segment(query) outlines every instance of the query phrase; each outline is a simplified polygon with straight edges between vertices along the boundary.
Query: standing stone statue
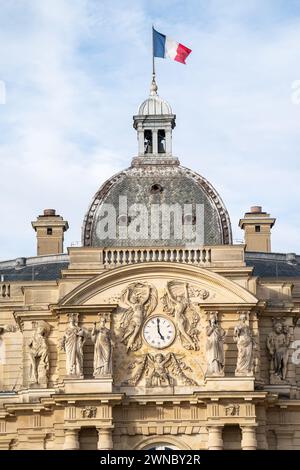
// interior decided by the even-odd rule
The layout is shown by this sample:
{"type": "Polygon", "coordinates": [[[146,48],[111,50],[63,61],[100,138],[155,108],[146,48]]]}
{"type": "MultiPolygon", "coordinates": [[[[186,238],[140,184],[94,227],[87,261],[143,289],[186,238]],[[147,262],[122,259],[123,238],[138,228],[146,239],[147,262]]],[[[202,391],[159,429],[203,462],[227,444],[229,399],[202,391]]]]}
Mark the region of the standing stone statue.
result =
{"type": "Polygon", "coordinates": [[[218,312],[209,312],[209,323],[206,329],[207,340],[206,341],[206,348],[207,368],[205,376],[224,376],[224,368],[225,364],[224,357],[224,342],[225,332],[219,324],[218,317],[218,312]]]}
{"type": "Polygon", "coordinates": [[[239,323],[235,326],[234,330],[234,334],[233,338],[237,345],[238,353],[237,362],[235,372],[235,376],[253,376],[254,360],[254,352],[255,344],[254,339],[251,332],[249,324],[249,312],[241,312],[239,316],[239,323]]]}
{"type": "Polygon", "coordinates": [[[192,338],[186,330],[187,324],[187,320],[185,315],[190,303],[189,300],[188,285],[187,283],[183,284],[183,290],[182,294],[175,295],[172,291],[171,287],[173,283],[168,281],[166,288],[166,292],[169,306],[169,311],[174,315],[174,319],[179,332],[180,336],[186,343],[188,349],[196,349],[196,346],[192,338]]]}
{"type": "Polygon", "coordinates": [[[87,331],[82,328],[78,326],[78,313],[71,313],[68,315],[69,319],[69,324],[67,328],[61,341],[61,347],[66,353],[66,367],[67,375],[76,377],[83,378],[83,346],[85,342],[88,335],[87,331]]]}
{"type": "Polygon", "coordinates": [[[34,387],[38,386],[42,387],[47,388],[48,377],[49,369],[49,350],[47,342],[47,338],[50,331],[50,327],[48,323],[42,320],[37,322],[33,336],[29,343],[30,373],[30,386],[34,387]]]}
{"type": "Polygon", "coordinates": [[[268,335],[267,340],[267,349],[269,353],[270,357],[270,384],[280,384],[286,380],[289,352],[290,336],[288,328],[281,319],[273,319],[273,331],[268,335]]]}
{"type": "Polygon", "coordinates": [[[91,333],[91,337],[92,341],[95,345],[94,350],[94,370],[93,374],[95,378],[96,378],[112,374],[112,348],[111,331],[106,326],[106,320],[104,316],[101,316],[99,322],[99,328],[97,329],[95,322],[93,329],[91,333]]]}
{"type": "Polygon", "coordinates": [[[121,333],[122,337],[121,342],[125,344],[127,348],[127,352],[139,350],[142,345],[141,332],[143,323],[147,315],[149,315],[155,308],[157,304],[157,291],[155,287],[143,282],[134,282],[127,287],[122,293],[121,298],[122,302],[127,306],[125,312],[124,312],[120,321],[121,333]]]}

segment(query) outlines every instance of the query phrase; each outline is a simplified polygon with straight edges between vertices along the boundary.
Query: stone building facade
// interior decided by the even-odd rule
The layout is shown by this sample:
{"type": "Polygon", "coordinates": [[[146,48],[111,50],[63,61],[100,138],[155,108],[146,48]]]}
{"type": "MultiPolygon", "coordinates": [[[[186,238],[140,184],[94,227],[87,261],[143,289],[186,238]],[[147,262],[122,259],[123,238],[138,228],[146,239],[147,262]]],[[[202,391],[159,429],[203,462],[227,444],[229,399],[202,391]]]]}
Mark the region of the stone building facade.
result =
{"type": "Polygon", "coordinates": [[[221,198],[211,184],[200,175],[181,166],[172,152],[172,135],[176,120],[170,105],[158,96],[156,83],[153,79],[149,98],[140,106],[134,121],[138,139],[138,152],[130,167],[105,182],[94,197],[83,222],[82,247],[71,247],[63,254],[63,236],[69,224],[53,210],[47,210],[32,223],[37,235],[37,256],[0,262],[0,449],[136,449],[159,448],[190,449],[300,449],[300,372],[299,359],[300,255],[271,253],[271,229],[276,221],[258,207],[253,207],[239,222],[245,233],[245,244],[233,244],[229,215],[221,198]]]}

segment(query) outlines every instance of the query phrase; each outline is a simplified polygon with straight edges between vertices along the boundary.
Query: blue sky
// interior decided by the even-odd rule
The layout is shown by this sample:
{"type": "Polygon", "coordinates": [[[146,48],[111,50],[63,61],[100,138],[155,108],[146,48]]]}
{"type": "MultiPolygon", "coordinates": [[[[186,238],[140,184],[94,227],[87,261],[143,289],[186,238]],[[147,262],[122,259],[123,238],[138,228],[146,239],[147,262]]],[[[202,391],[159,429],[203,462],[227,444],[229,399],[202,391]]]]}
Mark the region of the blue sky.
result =
{"type": "Polygon", "coordinates": [[[54,208],[69,221],[70,229],[66,234],[66,246],[80,239],[83,217],[94,194],[105,179],[128,165],[137,151],[136,135],[132,125],[132,117],[148,93],[151,76],[151,25],[193,49],[186,66],[167,60],[157,60],[157,78],[160,95],[170,102],[178,118],[173,137],[173,150],[183,165],[194,169],[211,181],[221,195],[230,213],[235,239],[242,239],[237,221],[251,205],[260,205],[278,219],[273,231],[273,252],[300,252],[299,183],[300,107],[291,100],[293,82],[300,79],[300,2],[291,0],[191,0],[185,1],[93,0],[0,0],[0,78],[6,85],[6,104],[0,105],[0,180],[1,194],[0,259],[35,255],[35,235],[29,223],[46,208],[54,208]]]}

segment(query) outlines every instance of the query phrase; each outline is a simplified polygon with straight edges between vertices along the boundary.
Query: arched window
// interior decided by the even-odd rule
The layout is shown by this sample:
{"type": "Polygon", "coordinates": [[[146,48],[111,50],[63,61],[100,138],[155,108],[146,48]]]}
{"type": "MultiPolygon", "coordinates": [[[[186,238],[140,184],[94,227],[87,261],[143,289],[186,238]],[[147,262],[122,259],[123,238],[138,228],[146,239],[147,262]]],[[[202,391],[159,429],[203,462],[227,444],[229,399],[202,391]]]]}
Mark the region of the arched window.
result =
{"type": "Polygon", "coordinates": [[[158,153],[164,153],[166,152],[165,131],[166,130],[160,129],[162,130],[158,130],[158,153]]]}
{"type": "Polygon", "coordinates": [[[150,450],[154,451],[159,450],[180,450],[179,448],[171,444],[167,443],[154,443],[156,444],[152,444],[147,446],[142,450],[150,450]]]}

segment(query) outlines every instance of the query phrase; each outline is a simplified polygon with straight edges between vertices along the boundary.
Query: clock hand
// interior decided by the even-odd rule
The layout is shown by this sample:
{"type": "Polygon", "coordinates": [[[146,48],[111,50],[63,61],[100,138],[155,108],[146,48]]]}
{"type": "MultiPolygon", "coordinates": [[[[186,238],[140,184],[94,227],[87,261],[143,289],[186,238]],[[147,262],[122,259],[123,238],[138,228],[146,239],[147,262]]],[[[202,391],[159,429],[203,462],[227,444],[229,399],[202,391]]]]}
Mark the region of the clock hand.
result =
{"type": "Polygon", "coordinates": [[[161,334],[160,329],[160,320],[161,319],[157,318],[157,329],[158,333],[162,340],[164,340],[164,336],[161,334]]]}

